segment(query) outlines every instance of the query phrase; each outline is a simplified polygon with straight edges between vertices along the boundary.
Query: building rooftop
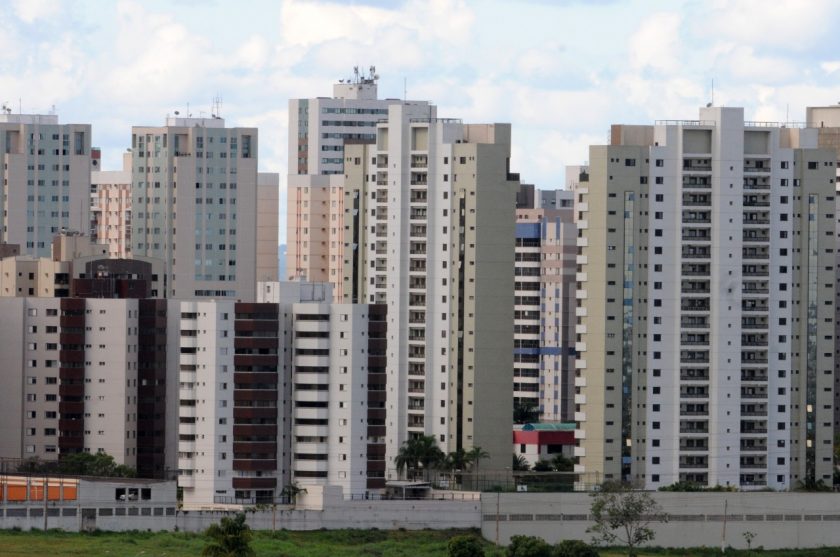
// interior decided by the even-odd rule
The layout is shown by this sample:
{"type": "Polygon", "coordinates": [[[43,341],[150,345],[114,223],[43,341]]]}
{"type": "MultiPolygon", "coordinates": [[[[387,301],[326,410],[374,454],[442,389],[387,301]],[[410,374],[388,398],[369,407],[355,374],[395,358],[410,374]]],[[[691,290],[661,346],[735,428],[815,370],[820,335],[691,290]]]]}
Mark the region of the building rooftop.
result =
{"type": "Polygon", "coordinates": [[[196,117],[167,116],[164,124],[168,127],[195,127],[218,128],[225,128],[225,120],[220,117],[214,117],[206,118],[202,117],[194,118],[196,117]]]}
{"type": "Polygon", "coordinates": [[[0,112],[0,123],[23,124],[59,125],[58,115],[51,114],[47,115],[35,114],[13,114],[0,112]]]}

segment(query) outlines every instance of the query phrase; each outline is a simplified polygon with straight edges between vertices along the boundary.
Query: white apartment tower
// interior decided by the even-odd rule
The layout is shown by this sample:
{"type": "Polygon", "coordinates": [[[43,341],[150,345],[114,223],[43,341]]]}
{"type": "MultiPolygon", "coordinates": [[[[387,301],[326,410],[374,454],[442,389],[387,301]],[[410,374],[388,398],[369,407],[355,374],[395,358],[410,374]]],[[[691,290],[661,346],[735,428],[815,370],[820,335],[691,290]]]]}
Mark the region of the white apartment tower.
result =
{"type": "Polygon", "coordinates": [[[377,92],[377,77],[372,67],[368,76],[356,76],[333,85],[333,96],[307,99],[293,99],[289,101],[289,171],[288,180],[286,277],[281,278],[333,283],[336,301],[343,299],[343,288],[341,275],[345,238],[341,222],[343,215],[344,151],[346,143],[371,143],[375,140],[377,122],[387,119],[389,106],[403,104],[401,99],[379,99],[377,92]]]}
{"type": "Polygon", "coordinates": [[[835,153],[816,148],[817,131],[744,121],[743,108],[701,108],[699,121],[664,121],[652,126],[613,126],[611,146],[591,146],[589,174],[576,187],[579,232],[576,389],[579,471],[598,474],[604,479],[634,481],[653,489],[679,481],[744,488],[792,489],[800,483],[832,482],[832,417],[834,354],[835,153]]]}
{"type": "Polygon", "coordinates": [[[518,175],[509,174],[510,125],[463,125],[460,120],[437,118],[435,107],[424,103],[391,105],[387,121],[378,123],[376,144],[345,145],[344,258],[344,300],[387,305],[388,345],[387,458],[392,461],[402,443],[411,436],[433,435],[445,452],[479,446],[491,454],[490,467],[505,468],[510,460],[510,439],[500,433],[512,424],[513,310],[514,201],[518,187],[518,175]]]}
{"type": "Polygon", "coordinates": [[[132,225],[131,250],[134,255],[161,258],[165,263],[165,298],[231,298],[254,301],[256,295],[258,159],[258,136],[256,128],[227,128],[222,118],[190,118],[168,117],[164,127],[132,127],[132,225]]]}
{"type": "Polygon", "coordinates": [[[39,115],[9,114],[0,112],[0,157],[2,161],[3,182],[0,186],[0,203],[2,210],[0,217],[0,242],[21,245],[21,253],[41,257],[49,257],[53,236],[64,230],[87,231],[89,224],[89,196],[91,159],[91,126],[87,124],[59,124],[57,115],[39,115]]]}

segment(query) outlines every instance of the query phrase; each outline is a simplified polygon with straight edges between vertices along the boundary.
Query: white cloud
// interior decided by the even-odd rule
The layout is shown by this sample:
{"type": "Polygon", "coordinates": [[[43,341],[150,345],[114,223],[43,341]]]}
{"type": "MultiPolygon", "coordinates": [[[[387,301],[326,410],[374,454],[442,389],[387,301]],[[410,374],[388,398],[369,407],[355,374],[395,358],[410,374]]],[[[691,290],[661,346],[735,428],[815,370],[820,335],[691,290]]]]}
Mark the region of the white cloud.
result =
{"type": "Polygon", "coordinates": [[[831,14],[837,14],[838,4],[829,0],[715,0],[709,6],[710,10],[703,17],[693,20],[698,28],[698,39],[702,40],[703,36],[713,36],[752,46],[779,46],[783,44],[786,50],[801,51],[821,42],[827,33],[833,34],[835,30],[832,20],[831,14]]]}
{"type": "Polygon", "coordinates": [[[629,60],[632,67],[638,70],[649,68],[663,72],[673,72],[681,66],[680,53],[680,27],[682,19],[678,13],[657,13],[646,19],[632,36],[629,41],[629,60]]]}
{"type": "Polygon", "coordinates": [[[840,70],[840,61],[827,61],[820,64],[821,69],[828,74],[832,74],[839,70],[840,70]]]}
{"type": "Polygon", "coordinates": [[[60,14],[63,8],[61,0],[12,0],[11,3],[16,16],[26,23],[32,23],[40,19],[46,19],[55,17],[60,14]]]}
{"type": "MultiPolygon", "coordinates": [[[[116,41],[108,52],[102,54],[103,88],[98,89],[98,96],[122,103],[137,104],[153,104],[166,100],[188,100],[188,93],[201,87],[213,70],[214,59],[209,39],[192,33],[182,24],[175,21],[169,16],[146,11],[139,3],[124,1],[118,4],[116,25],[118,29],[116,41]]],[[[214,91],[205,91],[207,98],[213,95],[214,91]]]]}

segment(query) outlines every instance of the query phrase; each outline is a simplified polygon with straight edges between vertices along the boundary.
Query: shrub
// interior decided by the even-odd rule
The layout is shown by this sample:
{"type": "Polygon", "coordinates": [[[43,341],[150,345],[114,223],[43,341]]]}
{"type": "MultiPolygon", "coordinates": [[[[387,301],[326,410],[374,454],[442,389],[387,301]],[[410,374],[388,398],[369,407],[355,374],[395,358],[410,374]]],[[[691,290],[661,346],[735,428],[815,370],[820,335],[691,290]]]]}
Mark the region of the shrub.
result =
{"type": "Polygon", "coordinates": [[[484,557],[485,553],[481,543],[476,537],[468,535],[454,536],[447,542],[447,557],[484,557]]]}
{"type": "Polygon", "coordinates": [[[551,557],[552,551],[552,547],[541,538],[532,536],[520,536],[511,536],[511,542],[507,549],[507,557],[551,557]]]}
{"type": "Polygon", "coordinates": [[[553,550],[552,557],[599,557],[598,553],[591,545],[579,540],[565,540],[555,546],[553,550]]]}

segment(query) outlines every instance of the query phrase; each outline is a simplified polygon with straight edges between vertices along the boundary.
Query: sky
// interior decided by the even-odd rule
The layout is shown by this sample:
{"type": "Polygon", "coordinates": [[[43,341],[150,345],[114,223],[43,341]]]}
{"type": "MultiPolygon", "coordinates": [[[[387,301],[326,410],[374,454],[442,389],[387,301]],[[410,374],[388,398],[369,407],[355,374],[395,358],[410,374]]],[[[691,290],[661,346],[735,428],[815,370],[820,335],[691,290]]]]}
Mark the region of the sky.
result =
{"type": "Polygon", "coordinates": [[[512,170],[541,189],[563,187],[565,165],[581,164],[588,159],[588,145],[607,143],[610,123],[649,124],[659,119],[697,119],[697,108],[713,100],[716,105],[743,106],[748,120],[803,121],[806,107],[840,103],[840,2],[829,0],[703,0],[699,1],[605,0],[408,0],[404,1],[202,0],[0,0],[0,101],[26,113],[57,112],[62,123],[91,123],[94,145],[103,148],[103,170],[120,169],[121,154],[130,143],[131,125],[162,125],[167,114],[209,115],[213,97],[222,98],[221,113],[229,126],[258,126],[260,137],[259,170],[281,174],[281,243],[285,238],[288,99],[331,95],[332,83],[351,76],[354,66],[377,66],[380,96],[433,101],[440,116],[461,118],[466,122],[510,122],[513,127],[512,170]]]}

